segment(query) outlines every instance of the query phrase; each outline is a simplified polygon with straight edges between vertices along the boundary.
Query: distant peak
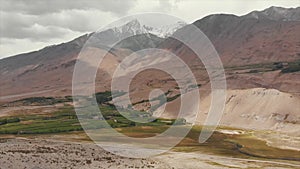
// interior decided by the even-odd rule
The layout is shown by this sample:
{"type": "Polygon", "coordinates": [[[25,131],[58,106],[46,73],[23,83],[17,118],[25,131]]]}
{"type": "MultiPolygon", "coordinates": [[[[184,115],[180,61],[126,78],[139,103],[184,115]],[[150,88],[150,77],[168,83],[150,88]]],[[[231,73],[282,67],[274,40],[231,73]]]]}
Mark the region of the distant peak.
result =
{"type": "Polygon", "coordinates": [[[286,8],[280,7],[272,6],[268,8],[261,11],[254,11],[242,17],[251,18],[260,19],[264,19],[280,21],[300,21],[300,7],[294,8],[286,8]]]}
{"type": "Polygon", "coordinates": [[[270,7],[264,10],[286,10],[287,8],[280,7],[274,6],[272,6],[270,7]]]}
{"type": "Polygon", "coordinates": [[[295,11],[298,9],[296,8],[286,8],[280,7],[272,6],[260,12],[265,13],[266,13],[270,15],[272,15],[272,13],[275,13],[282,14],[290,12],[295,11]]]}
{"type": "Polygon", "coordinates": [[[294,8],[287,8],[275,6],[272,6],[268,8],[263,11],[272,10],[276,11],[283,10],[295,10],[299,8],[300,7],[294,8]]]}
{"type": "Polygon", "coordinates": [[[137,20],[136,18],[126,23],[125,25],[140,25],[140,21],[139,23],[138,18],[137,20]]]}
{"type": "Polygon", "coordinates": [[[154,26],[144,25],[142,21],[141,23],[138,19],[135,18],[131,20],[127,20],[127,22],[123,22],[122,25],[115,26],[108,29],[105,29],[97,32],[97,33],[102,34],[107,30],[112,30],[115,35],[119,37],[121,37],[131,35],[135,35],[144,34],[148,36],[150,36],[150,34],[155,35],[162,38],[165,38],[172,35],[176,30],[181,28],[186,25],[186,23],[182,21],[178,21],[171,24],[158,26],[154,26]]]}

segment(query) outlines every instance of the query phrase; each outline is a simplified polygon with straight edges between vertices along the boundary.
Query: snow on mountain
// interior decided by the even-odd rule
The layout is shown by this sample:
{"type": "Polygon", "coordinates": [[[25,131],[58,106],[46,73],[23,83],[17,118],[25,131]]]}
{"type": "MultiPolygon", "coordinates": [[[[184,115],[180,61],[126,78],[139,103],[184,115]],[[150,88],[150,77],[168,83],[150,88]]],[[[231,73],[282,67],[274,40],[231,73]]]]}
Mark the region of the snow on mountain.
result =
{"type": "Polygon", "coordinates": [[[127,34],[131,35],[142,34],[146,34],[150,33],[159,37],[164,38],[171,36],[175,31],[181,28],[187,24],[185,22],[179,21],[175,23],[168,25],[163,25],[159,27],[154,27],[146,25],[143,25],[136,19],[133,20],[119,27],[114,27],[113,30],[118,33],[121,34],[127,34]]]}
{"type": "Polygon", "coordinates": [[[113,34],[120,38],[120,39],[124,37],[137,35],[138,34],[152,34],[162,38],[165,38],[172,35],[175,31],[181,28],[186,25],[186,23],[179,21],[175,23],[168,25],[163,25],[159,27],[155,27],[141,24],[137,19],[133,19],[135,20],[132,20],[123,25],[114,27],[111,28],[100,32],[97,32],[97,34],[104,32],[111,31],[113,31],[113,34]]]}
{"type": "Polygon", "coordinates": [[[144,24],[144,26],[148,31],[148,32],[160,37],[165,38],[170,36],[177,30],[181,28],[186,25],[187,25],[186,23],[179,21],[173,24],[168,25],[164,25],[160,27],[155,27],[145,26],[144,24]]]}
{"type": "Polygon", "coordinates": [[[133,20],[129,22],[124,25],[117,27],[112,28],[112,29],[115,33],[120,35],[121,36],[129,35],[130,36],[140,34],[147,34],[148,32],[142,24],[141,26],[141,23],[136,19],[133,20]]]}

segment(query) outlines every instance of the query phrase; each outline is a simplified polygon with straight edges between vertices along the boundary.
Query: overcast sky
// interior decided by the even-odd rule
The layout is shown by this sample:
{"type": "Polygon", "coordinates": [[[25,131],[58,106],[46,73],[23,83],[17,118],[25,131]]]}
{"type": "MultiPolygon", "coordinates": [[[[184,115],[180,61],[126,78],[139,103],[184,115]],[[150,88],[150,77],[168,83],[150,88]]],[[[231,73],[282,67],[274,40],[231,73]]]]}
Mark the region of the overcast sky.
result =
{"type": "Polygon", "coordinates": [[[123,16],[146,12],[155,12],[166,13],[180,18],[190,23],[203,17],[210,14],[223,13],[228,13],[238,15],[243,15],[255,10],[262,10],[271,6],[291,7],[295,7],[299,6],[299,0],[101,0],[84,0],[86,1],[74,0],[70,1],[66,0],[0,0],[0,58],[2,58],[17,54],[40,49],[48,45],[56,44],[68,41],[86,33],[95,31],[101,27],[123,16]]]}

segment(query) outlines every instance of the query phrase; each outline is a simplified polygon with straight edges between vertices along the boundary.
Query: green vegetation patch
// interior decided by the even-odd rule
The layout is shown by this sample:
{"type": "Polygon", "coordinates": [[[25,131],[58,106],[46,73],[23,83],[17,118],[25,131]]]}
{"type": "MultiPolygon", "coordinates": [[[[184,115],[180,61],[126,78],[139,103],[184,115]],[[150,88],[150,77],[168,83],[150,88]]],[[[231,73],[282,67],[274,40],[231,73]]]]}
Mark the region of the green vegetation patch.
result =
{"type": "Polygon", "coordinates": [[[281,73],[288,73],[299,72],[300,70],[300,60],[294,60],[296,61],[286,62],[276,62],[264,63],[247,65],[237,66],[233,66],[225,67],[226,70],[239,71],[245,70],[248,72],[241,72],[244,73],[260,73],[272,71],[280,70],[281,73]]]}
{"type": "Polygon", "coordinates": [[[293,62],[288,63],[288,66],[287,67],[282,69],[281,71],[282,73],[286,73],[299,72],[300,70],[300,59],[299,61],[293,62]]]}
{"type": "MultiPolygon", "coordinates": [[[[0,118],[0,134],[38,134],[55,133],[77,131],[83,130],[78,119],[73,107],[69,106],[65,106],[59,110],[51,113],[31,114],[23,114],[13,117],[4,117],[0,118]]],[[[98,129],[107,127],[107,123],[114,128],[118,128],[140,126],[158,126],[171,125],[175,123],[177,125],[182,125],[186,123],[184,119],[177,120],[171,119],[154,119],[149,113],[145,112],[140,112],[136,111],[130,112],[122,112],[127,116],[132,117],[151,118],[151,122],[147,123],[137,123],[129,120],[123,116],[117,111],[115,107],[107,105],[99,105],[102,115],[98,113],[93,113],[93,111],[84,113],[81,117],[83,123],[87,121],[86,129],[98,129]]]]}

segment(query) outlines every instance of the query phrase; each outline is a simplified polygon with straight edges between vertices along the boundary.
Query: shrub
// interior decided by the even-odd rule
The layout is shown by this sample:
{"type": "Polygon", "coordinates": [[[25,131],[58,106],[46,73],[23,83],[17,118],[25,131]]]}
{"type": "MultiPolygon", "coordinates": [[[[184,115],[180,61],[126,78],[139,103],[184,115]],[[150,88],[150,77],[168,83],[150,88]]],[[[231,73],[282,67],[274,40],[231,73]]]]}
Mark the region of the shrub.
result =
{"type": "Polygon", "coordinates": [[[12,117],[14,118],[10,118],[0,119],[0,125],[3,125],[9,123],[13,123],[20,122],[20,119],[17,117],[12,117]]]}
{"type": "Polygon", "coordinates": [[[293,65],[289,65],[289,67],[282,69],[282,71],[280,72],[285,73],[289,73],[296,72],[300,71],[300,65],[298,64],[291,64],[293,65]]]}

